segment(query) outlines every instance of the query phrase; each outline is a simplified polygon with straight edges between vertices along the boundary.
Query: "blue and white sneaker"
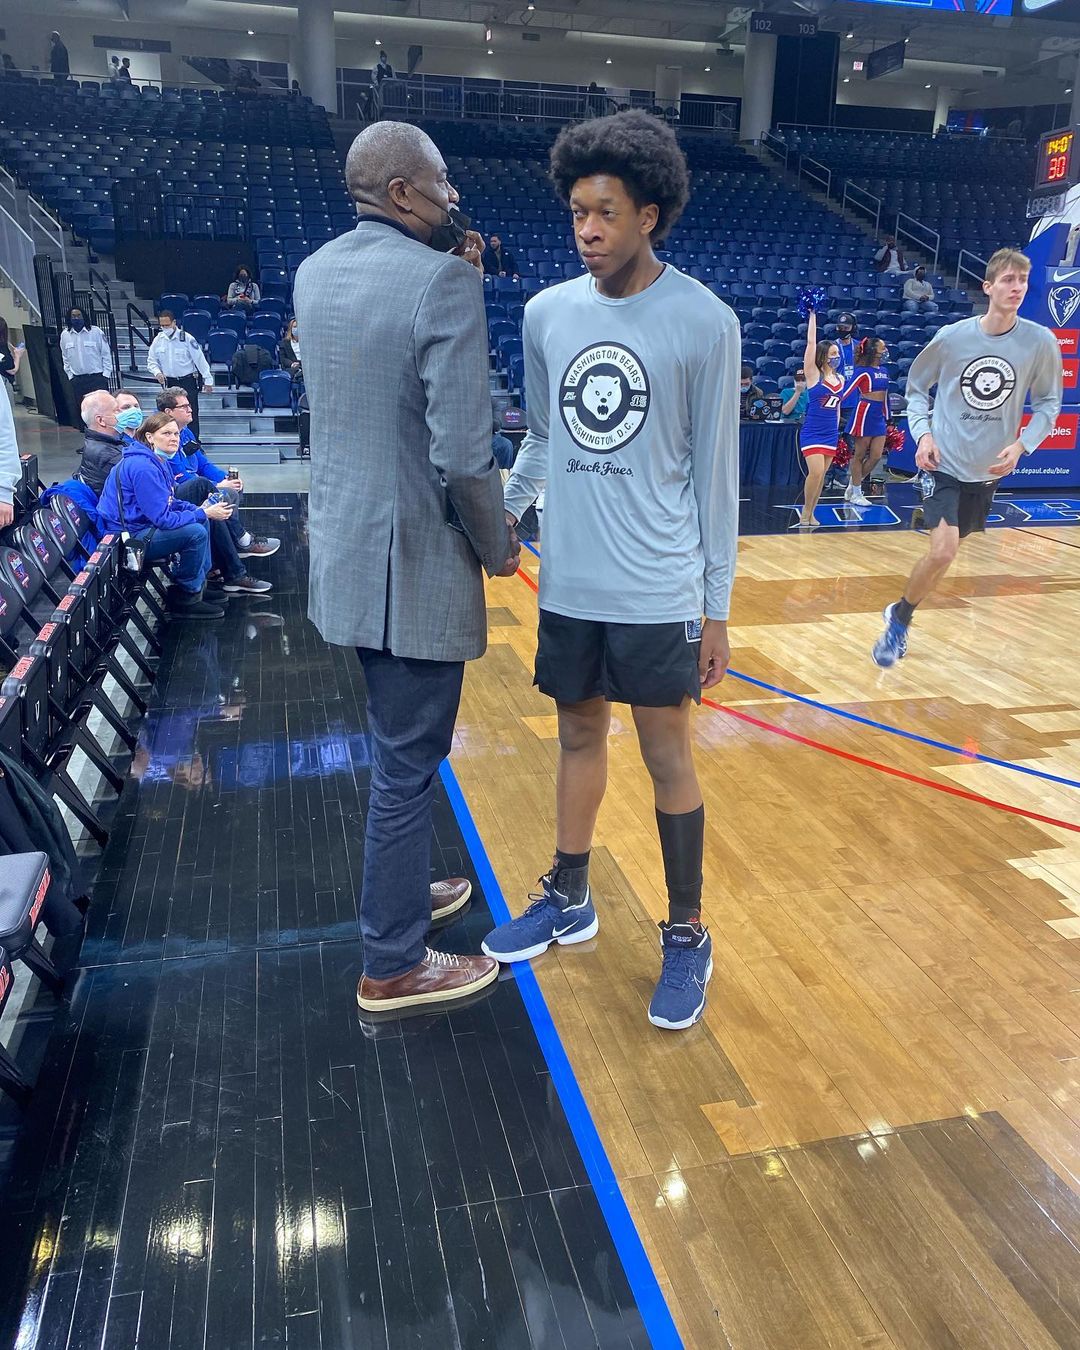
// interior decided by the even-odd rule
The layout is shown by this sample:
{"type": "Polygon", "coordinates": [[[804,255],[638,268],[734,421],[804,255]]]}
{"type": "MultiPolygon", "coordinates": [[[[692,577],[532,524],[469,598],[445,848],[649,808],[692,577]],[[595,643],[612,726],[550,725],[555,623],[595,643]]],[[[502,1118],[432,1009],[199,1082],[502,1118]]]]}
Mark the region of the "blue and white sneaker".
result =
{"type": "Polygon", "coordinates": [[[554,889],[554,874],[549,874],[541,878],[542,891],[540,895],[530,894],[531,904],[520,916],[494,929],[482,943],[482,952],[504,964],[529,960],[543,953],[551,944],[570,945],[584,942],[596,936],[599,925],[588,886],[582,901],[572,906],[565,903],[567,898],[554,889]]]}
{"type": "Polygon", "coordinates": [[[711,935],[699,924],[676,924],[660,923],[663,958],[662,972],[649,1008],[649,1020],[653,1025],[666,1029],[685,1029],[699,1021],[706,1007],[706,989],[713,970],[711,935]]]}
{"type": "Polygon", "coordinates": [[[895,606],[895,602],[886,607],[883,612],[883,618],[886,624],[885,631],[875,644],[872,651],[873,660],[879,667],[890,668],[900,659],[906,656],[908,648],[907,627],[899,623],[893,616],[895,606]]]}

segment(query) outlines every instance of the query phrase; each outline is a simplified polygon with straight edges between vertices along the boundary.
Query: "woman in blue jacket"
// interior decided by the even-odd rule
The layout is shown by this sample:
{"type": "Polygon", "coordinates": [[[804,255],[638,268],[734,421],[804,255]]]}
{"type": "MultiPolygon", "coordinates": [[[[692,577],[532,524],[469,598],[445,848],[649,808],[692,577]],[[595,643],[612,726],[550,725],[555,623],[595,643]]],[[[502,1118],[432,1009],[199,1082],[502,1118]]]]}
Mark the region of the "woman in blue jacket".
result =
{"type": "Polygon", "coordinates": [[[224,591],[206,591],[204,582],[210,566],[209,521],[228,519],[233,508],[224,501],[197,506],[175,499],[172,473],[165,463],[178,450],[180,433],[176,420],[168,413],[157,413],[147,418],[124,446],[123,458],[111,471],[98,502],[98,512],[108,529],[147,539],[146,561],[158,561],[176,555],[168,601],[170,610],[181,618],[213,619],[223,617],[224,591]]]}

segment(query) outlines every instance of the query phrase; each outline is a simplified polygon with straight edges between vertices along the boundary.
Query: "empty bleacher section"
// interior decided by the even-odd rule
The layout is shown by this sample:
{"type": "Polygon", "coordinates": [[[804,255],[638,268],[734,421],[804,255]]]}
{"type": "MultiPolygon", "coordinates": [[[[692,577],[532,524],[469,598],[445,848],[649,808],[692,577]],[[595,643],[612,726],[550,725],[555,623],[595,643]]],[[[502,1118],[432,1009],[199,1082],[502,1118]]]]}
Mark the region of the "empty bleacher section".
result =
{"type": "Polygon", "coordinates": [[[214,219],[206,204],[214,198],[242,199],[248,238],[273,242],[263,255],[284,288],[305,252],[352,224],[352,214],[326,113],[305,100],[247,98],[215,90],[178,90],[44,81],[0,79],[0,162],[96,251],[112,253],[116,237],[112,185],[160,173],[164,191],[176,198],[166,223],[169,232],[194,239],[213,231],[214,219]]]}
{"type": "MultiPolygon", "coordinates": [[[[823,165],[833,174],[833,194],[840,197],[845,180],[881,202],[881,229],[892,230],[898,211],[940,235],[941,262],[953,264],[962,248],[986,259],[999,246],[1021,244],[1027,236],[1026,203],[1034,165],[1032,147],[1018,141],[846,130],[784,130],[778,133],[790,152],[823,165]]],[[[912,230],[913,237],[922,241],[922,233],[912,230]]]]}

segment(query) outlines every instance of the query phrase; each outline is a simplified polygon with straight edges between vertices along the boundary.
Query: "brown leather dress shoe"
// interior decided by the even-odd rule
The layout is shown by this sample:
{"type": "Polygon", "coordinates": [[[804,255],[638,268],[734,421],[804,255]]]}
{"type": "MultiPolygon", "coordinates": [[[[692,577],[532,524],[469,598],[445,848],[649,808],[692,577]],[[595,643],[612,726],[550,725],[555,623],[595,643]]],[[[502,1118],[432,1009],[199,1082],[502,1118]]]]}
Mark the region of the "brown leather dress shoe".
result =
{"type": "Polygon", "coordinates": [[[495,981],[499,969],[498,962],[485,956],[461,956],[427,948],[423,959],[417,966],[397,977],[380,980],[363,975],[358,985],[357,1001],[360,1008],[370,1012],[390,1011],[445,1003],[471,996],[495,981]]]}
{"type": "Polygon", "coordinates": [[[432,922],[442,922],[463,909],[470,899],[472,892],[471,882],[464,878],[450,878],[430,884],[432,916],[432,922]]]}

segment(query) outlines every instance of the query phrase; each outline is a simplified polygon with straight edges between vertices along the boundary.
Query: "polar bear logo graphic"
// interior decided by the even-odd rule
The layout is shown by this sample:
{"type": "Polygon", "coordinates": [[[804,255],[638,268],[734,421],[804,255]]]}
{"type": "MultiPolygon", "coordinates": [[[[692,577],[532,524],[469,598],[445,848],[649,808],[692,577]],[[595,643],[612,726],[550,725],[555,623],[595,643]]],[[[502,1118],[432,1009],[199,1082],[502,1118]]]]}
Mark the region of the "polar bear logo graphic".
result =
{"type": "Polygon", "coordinates": [[[589,375],[581,394],[581,401],[585,408],[599,421],[607,421],[617,410],[621,401],[621,388],[619,380],[613,376],[589,375]]]}
{"type": "Polygon", "coordinates": [[[1000,375],[996,372],[981,369],[976,375],[973,381],[976,392],[984,398],[990,398],[999,390],[1001,383],[1000,375]]]}

